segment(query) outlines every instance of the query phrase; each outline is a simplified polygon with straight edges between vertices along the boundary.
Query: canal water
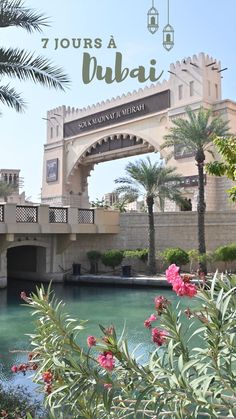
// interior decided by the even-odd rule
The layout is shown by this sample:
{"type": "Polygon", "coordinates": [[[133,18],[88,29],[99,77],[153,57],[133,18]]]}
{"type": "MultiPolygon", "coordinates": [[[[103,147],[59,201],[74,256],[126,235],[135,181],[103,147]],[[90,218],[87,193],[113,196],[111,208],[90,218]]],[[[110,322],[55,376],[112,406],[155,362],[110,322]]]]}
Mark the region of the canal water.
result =
{"type": "MultiPolygon", "coordinates": [[[[58,298],[64,300],[66,306],[66,310],[70,315],[84,320],[88,320],[86,330],[82,332],[80,344],[86,346],[86,337],[89,335],[101,336],[101,332],[98,326],[99,323],[106,327],[114,324],[117,330],[118,336],[126,325],[126,333],[131,349],[133,349],[139,344],[143,344],[139,347],[137,355],[143,354],[144,358],[147,358],[148,354],[155,349],[155,345],[151,342],[150,333],[143,325],[144,320],[154,312],[154,298],[162,294],[176,305],[179,300],[175,293],[167,289],[161,289],[142,287],[133,287],[81,285],[70,285],[54,284],[53,287],[58,298]]],[[[35,284],[27,282],[9,280],[8,290],[0,290],[0,381],[10,385],[22,384],[30,386],[30,382],[20,374],[15,375],[11,371],[11,366],[25,360],[25,356],[20,353],[9,351],[20,350],[30,350],[29,340],[26,334],[34,331],[33,319],[31,315],[31,309],[22,305],[22,301],[20,298],[20,292],[24,291],[28,293],[35,290],[35,284]]],[[[184,298],[181,301],[181,305],[187,306],[190,302],[184,298]]]]}

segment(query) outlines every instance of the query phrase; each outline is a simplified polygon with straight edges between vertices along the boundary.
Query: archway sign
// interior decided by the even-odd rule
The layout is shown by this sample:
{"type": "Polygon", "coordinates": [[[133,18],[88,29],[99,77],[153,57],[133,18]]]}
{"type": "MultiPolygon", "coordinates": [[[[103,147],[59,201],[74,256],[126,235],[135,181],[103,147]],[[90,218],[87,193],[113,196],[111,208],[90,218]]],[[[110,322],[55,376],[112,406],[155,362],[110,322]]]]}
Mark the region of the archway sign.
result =
{"type": "MultiPolygon", "coordinates": [[[[47,112],[47,141],[44,152],[42,194],[42,202],[52,205],[69,205],[82,208],[88,208],[89,204],[87,179],[95,164],[102,162],[150,152],[158,152],[163,141],[163,137],[168,131],[174,118],[185,117],[185,107],[189,106],[196,111],[202,106],[206,108],[212,107],[215,113],[222,114],[223,118],[229,120],[232,130],[236,128],[236,103],[228,100],[222,100],[221,93],[221,62],[203,53],[188,58],[170,65],[169,79],[155,85],[82,109],[78,109],[62,106],[47,112]]],[[[192,201],[193,209],[197,207],[197,169],[192,156],[184,154],[182,150],[175,150],[174,158],[167,163],[174,165],[183,176],[183,186],[186,197],[192,201]]],[[[228,204],[224,191],[228,187],[226,179],[206,176],[206,202],[208,210],[225,210],[228,204]]]]}

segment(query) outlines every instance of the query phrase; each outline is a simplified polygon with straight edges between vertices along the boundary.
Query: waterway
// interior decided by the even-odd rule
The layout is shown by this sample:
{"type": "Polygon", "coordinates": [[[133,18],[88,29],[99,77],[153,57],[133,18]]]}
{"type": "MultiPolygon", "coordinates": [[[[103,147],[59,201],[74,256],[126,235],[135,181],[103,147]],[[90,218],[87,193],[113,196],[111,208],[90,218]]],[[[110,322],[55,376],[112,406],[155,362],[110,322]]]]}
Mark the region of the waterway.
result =
{"type": "MultiPolygon", "coordinates": [[[[84,320],[88,320],[86,330],[82,332],[80,344],[86,346],[86,337],[89,335],[102,336],[98,325],[99,323],[106,327],[114,323],[118,334],[122,332],[124,325],[126,325],[126,332],[130,347],[135,348],[138,344],[142,344],[138,350],[138,354],[143,354],[145,358],[155,347],[150,338],[150,334],[148,330],[144,328],[143,322],[148,316],[154,312],[154,297],[161,295],[165,296],[176,305],[179,300],[175,293],[167,289],[161,289],[142,287],[133,287],[81,285],[80,284],[63,286],[62,284],[54,284],[53,287],[58,298],[63,299],[66,305],[66,311],[73,316],[84,320]]],[[[25,334],[33,332],[34,328],[33,319],[31,315],[31,310],[27,307],[23,306],[20,297],[20,292],[24,291],[28,293],[35,290],[35,284],[29,282],[15,281],[9,280],[8,290],[0,290],[0,381],[11,385],[22,384],[30,386],[30,382],[20,374],[16,375],[11,372],[11,366],[25,360],[24,354],[9,351],[16,350],[30,350],[29,339],[25,334]]],[[[183,298],[180,304],[185,306],[190,302],[183,298]]]]}

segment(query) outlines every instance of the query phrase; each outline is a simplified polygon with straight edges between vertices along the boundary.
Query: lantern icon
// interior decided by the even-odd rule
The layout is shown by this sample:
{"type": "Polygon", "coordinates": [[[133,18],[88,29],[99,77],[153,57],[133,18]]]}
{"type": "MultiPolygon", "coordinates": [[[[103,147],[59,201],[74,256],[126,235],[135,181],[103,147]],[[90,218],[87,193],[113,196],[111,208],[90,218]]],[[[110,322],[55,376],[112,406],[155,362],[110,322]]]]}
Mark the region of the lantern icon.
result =
{"type": "Polygon", "coordinates": [[[158,30],[159,26],[159,15],[158,11],[155,7],[154,4],[154,0],[152,0],[152,7],[149,9],[147,17],[148,18],[148,22],[147,26],[149,31],[153,34],[158,30]]]}
{"type": "Polygon", "coordinates": [[[164,27],[163,32],[163,45],[166,50],[169,51],[173,48],[174,44],[174,30],[172,26],[170,25],[169,20],[169,0],[167,0],[168,2],[168,22],[166,26],[164,27]]]}

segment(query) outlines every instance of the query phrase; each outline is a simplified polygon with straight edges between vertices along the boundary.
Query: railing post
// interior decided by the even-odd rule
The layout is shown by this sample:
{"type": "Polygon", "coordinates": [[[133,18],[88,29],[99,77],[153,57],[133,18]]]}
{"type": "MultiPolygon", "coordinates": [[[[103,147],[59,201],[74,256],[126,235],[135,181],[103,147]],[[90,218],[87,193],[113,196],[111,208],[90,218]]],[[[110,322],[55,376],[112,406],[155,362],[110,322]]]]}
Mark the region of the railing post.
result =
{"type": "Polygon", "coordinates": [[[70,207],[68,209],[68,224],[75,225],[79,224],[78,223],[78,208],[70,207]]]}
{"type": "Polygon", "coordinates": [[[7,224],[15,224],[16,222],[16,204],[14,203],[6,203],[4,209],[4,222],[7,224]]]}
{"type": "Polygon", "coordinates": [[[43,224],[49,224],[49,205],[45,204],[40,204],[38,207],[38,223],[42,225],[43,224]]]}

